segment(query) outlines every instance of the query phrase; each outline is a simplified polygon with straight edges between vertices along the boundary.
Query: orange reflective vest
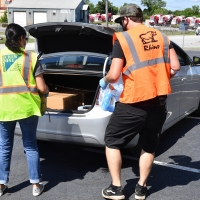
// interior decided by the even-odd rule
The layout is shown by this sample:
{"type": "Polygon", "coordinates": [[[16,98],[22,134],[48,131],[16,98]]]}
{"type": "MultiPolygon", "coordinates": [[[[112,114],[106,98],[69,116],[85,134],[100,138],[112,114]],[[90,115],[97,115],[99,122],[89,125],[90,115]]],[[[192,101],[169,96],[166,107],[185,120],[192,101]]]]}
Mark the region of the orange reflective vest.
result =
{"type": "Polygon", "coordinates": [[[37,54],[32,52],[28,55],[26,52],[18,54],[12,52],[6,47],[0,51],[0,121],[10,121],[27,118],[33,115],[41,116],[40,106],[41,102],[36,85],[35,78],[33,75],[33,73],[37,60],[37,54]]]}
{"type": "Polygon", "coordinates": [[[124,84],[124,89],[120,97],[120,102],[125,103],[132,103],[139,102],[154,98],[154,97],[171,93],[170,80],[170,70],[169,47],[169,41],[166,35],[163,34],[155,29],[147,27],[143,25],[139,25],[127,31],[115,33],[113,37],[113,42],[118,39],[124,53],[126,61],[126,66],[124,67],[122,72],[124,84]]]}

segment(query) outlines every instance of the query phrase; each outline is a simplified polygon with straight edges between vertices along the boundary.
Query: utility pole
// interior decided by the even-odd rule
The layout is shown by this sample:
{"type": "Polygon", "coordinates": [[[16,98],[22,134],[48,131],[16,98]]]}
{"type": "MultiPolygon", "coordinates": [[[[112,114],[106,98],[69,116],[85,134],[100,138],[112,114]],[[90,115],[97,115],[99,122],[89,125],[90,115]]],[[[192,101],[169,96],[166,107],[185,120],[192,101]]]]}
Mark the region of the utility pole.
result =
{"type": "Polygon", "coordinates": [[[108,27],[108,0],[104,0],[106,1],[105,11],[106,15],[106,27],[108,27]]]}

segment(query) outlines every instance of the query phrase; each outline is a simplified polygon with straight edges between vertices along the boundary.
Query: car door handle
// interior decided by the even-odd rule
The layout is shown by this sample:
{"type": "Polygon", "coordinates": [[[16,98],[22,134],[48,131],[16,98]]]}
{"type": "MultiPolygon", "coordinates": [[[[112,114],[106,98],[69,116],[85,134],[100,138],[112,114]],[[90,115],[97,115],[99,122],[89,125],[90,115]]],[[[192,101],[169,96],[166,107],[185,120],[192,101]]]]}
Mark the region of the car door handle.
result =
{"type": "Polygon", "coordinates": [[[183,81],[187,79],[188,78],[182,78],[181,80],[183,81]]]}

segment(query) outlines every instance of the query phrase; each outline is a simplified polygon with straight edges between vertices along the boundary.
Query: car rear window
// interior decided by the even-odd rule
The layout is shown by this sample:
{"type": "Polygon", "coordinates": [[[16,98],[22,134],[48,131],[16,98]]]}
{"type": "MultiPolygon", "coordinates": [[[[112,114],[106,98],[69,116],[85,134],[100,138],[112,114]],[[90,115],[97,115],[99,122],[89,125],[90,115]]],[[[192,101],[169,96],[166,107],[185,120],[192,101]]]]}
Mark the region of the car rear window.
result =
{"type": "Polygon", "coordinates": [[[44,70],[47,69],[68,69],[87,70],[98,71],[102,71],[104,66],[105,58],[91,56],[85,55],[67,55],[63,56],[59,56],[41,59],[40,62],[41,63],[44,70]]]}

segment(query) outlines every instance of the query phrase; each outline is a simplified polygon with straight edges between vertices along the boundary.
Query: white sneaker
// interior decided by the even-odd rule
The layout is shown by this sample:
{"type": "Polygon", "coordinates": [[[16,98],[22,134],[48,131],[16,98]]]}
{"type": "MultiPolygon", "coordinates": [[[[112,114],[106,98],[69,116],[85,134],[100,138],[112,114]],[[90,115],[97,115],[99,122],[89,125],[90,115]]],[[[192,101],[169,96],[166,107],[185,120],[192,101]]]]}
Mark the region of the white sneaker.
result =
{"type": "Polygon", "coordinates": [[[39,187],[35,188],[34,186],[33,191],[33,196],[38,196],[42,193],[44,189],[44,185],[40,183],[39,182],[39,187]]]}
{"type": "Polygon", "coordinates": [[[2,196],[4,192],[7,188],[7,186],[5,184],[4,187],[0,189],[0,196],[2,196]]]}

